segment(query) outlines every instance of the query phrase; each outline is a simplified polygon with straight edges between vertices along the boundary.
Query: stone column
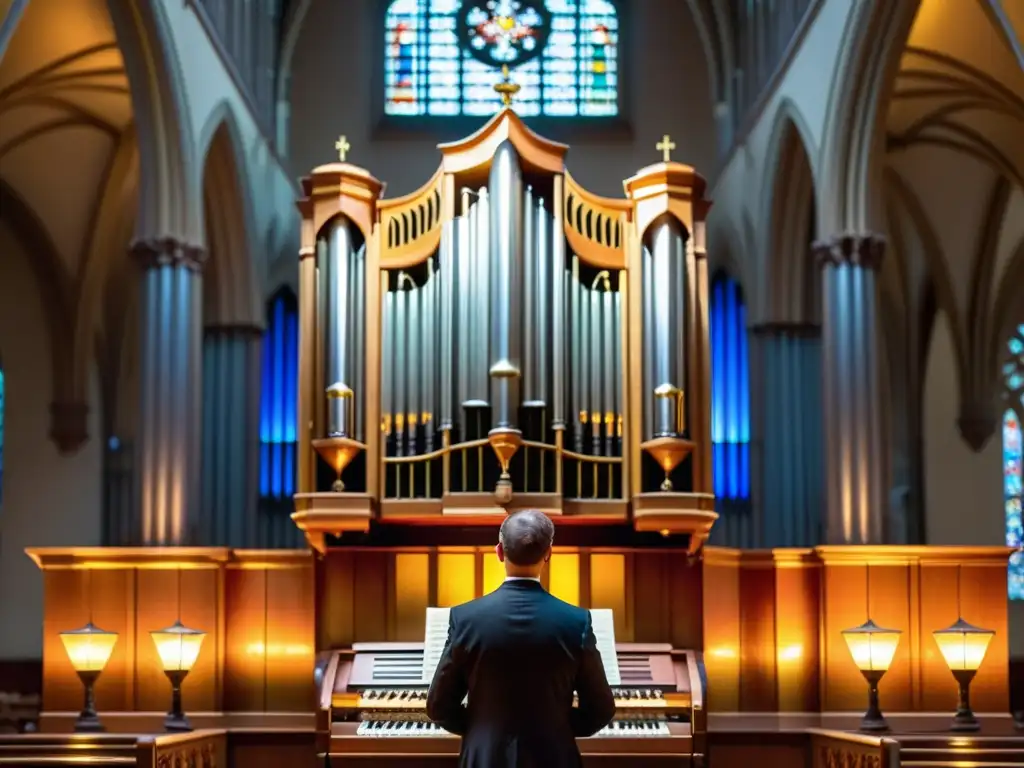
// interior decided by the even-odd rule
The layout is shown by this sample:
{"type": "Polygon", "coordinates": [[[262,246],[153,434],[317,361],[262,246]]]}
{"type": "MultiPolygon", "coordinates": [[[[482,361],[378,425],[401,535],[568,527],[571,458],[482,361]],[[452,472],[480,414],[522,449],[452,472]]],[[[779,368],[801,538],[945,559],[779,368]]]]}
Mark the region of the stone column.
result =
{"type": "Polygon", "coordinates": [[[262,331],[255,326],[207,326],[203,339],[202,474],[202,524],[198,527],[199,543],[213,546],[256,547],[256,522],[259,482],[259,419],[261,372],[262,331]]]}
{"type": "Polygon", "coordinates": [[[754,335],[759,374],[756,422],[760,459],[753,468],[759,476],[757,501],[760,512],[760,545],[767,547],[806,547],[822,544],[825,501],[822,484],[821,331],[815,324],[771,323],[754,327],[754,335]]]}
{"type": "Polygon", "coordinates": [[[874,234],[838,235],[814,245],[816,257],[822,269],[823,290],[822,363],[822,396],[825,430],[826,542],[832,544],[879,544],[885,541],[884,511],[886,501],[880,394],[876,277],[883,257],[885,244],[882,237],[874,234]]]}
{"type": "Polygon", "coordinates": [[[199,505],[202,291],[201,269],[206,257],[203,249],[169,238],[138,241],[131,250],[142,266],[140,385],[140,417],[135,444],[137,489],[139,495],[138,520],[134,533],[141,545],[182,545],[194,542],[199,505]]]}

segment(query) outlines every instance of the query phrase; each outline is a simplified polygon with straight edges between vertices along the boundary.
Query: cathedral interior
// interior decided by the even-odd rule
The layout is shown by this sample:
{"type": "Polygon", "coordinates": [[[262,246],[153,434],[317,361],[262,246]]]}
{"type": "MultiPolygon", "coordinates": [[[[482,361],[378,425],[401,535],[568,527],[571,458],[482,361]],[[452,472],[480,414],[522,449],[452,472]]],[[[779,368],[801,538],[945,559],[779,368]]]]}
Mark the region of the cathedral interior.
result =
{"type": "Polygon", "coordinates": [[[579,742],[585,765],[797,768],[1024,765],[1024,1],[1010,0],[0,0],[0,765],[275,766],[456,766],[460,741],[427,720],[422,699],[447,628],[446,609],[492,591],[505,577],[492,553],[501,519],[520,508],[541,509],[558,531],[542,584],[555,596],[591,610],[617,714],[605,731],[579,742]]]}

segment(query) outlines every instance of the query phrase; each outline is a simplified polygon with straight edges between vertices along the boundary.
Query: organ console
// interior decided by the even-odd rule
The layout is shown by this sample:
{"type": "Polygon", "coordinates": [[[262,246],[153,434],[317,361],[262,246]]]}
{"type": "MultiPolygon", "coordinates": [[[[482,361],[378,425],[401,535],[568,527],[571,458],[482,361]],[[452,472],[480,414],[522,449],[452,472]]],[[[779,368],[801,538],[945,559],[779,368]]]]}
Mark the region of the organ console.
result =
{"type": "Polygon", "coordinates": [[[625,199],[599,197],[578,184],[565,167],[567,147],[534,134],[508,105],[473,136],[440,146],[441,165],[418,192],[388,200],[384,184],[364,169],[343,161],[318,167],[302,182],[299,298],[298,487],[292,518],[316,552],[320,751],[330,765],[452,764],[459,741],[425,720],[424,696],[446,627],[438,611],[485,593],[501,583],[500,565],[490,552],[500,520],[515,509],[538,508],[556,519],[556,550],[542,581],[553,594],[594,611],[607,675],[617,691],[617,718],[603,733],[580,742],[587,761],[602,765],[704,765],[706,688],[703,662],[702,547],[716,518],[711,479],[709,340],[704,181],[691,166],[659,161],[624,182],[625,199]]]}

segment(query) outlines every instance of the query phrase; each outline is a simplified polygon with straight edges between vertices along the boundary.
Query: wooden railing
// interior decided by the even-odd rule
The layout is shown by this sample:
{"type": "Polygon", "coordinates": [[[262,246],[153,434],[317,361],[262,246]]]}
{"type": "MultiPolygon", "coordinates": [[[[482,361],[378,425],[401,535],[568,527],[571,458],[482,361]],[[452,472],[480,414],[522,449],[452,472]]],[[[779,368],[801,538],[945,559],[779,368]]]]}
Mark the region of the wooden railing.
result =
{"type": "Polygon", "coordinates": [[[899,764],[899,743],[895,739],[883,737],[874,737],[851,733],[811,729],[808,733],[810,737],[811,753],[810,768],[896,768],[899,764]]]}

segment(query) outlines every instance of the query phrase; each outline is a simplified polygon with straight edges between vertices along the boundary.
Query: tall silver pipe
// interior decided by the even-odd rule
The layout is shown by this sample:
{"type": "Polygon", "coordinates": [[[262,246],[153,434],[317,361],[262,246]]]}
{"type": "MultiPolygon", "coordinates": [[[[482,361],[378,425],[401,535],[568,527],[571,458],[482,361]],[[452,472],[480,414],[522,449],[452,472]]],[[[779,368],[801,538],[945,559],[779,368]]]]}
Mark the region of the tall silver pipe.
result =
{"type": "Polygon", "coordinates": [[[651,393],[657,385],[654,378],[653,346],[655,335],[653,309],[653,291],[654,281],[650,250],[644,244],[642,267],[642,313],[643,317],[642,350],[643,379],[642,386],[644,400],[643,415],[643,440],[651,440],[654,435],[654,420],[651,393]]]}
{"type": "Polygon", "coordinates": [[[551,396],[548,377],[548,356],[552,339],[549,307],[551,286],[550,239],[551,235],[549,217],[545,208],[543,199],[538,199],[536,203],[535,225],[536,259],[536,306],[535,313],[536,321],[534,331],[536,340],[534,356],[536,368],[535,383],[535,398],[542,403],[548,403],[551,396]]]}
{"type": "Polygon", "coordinates": [[[396,454],[402,457],[405,453],[405,435],[407,427],[408,404],[406,383],[408,354],[407,326],[409,293],[402,284],[408,279],[403,271],[397,274],[395,305],[395,351],[394,370],[395,410],[394,421],[396,441],[396,454]]]}
{"type": "Polygon", "coordinates": [[[472,295],[472,272],[470,264],[471,249],[471,215],[468,203],[468,194],[463,190],[463,213],[456,222],[455,258],[458,270],[457,293],[458,309],[457,346],[453,340],[453,349],[459,349],[457,364],[457,410],[459,421],[465,428],[465,420],[460,411],[470,398],[470,366],[472,358],[471,309],[472,295]]]}
{"type": "Polygon", "coordinates": [[[442,226],[441,244],[439,253],[440,293],[440,362],[439,429],[449,431],[452,427],[453,341],[453,276],[455,264],[453,256],[455,248],[453,237],[458,230],[457,226],[451,221],[445,221],[442,226]]]}
{"type": "Polygon", "coordinates": [[[437,417],[436,384],[437,357],[436,350],[436,333],[438,321],[437,310],[437,299],[439,279],[434,266],[434,258],[428,260],[428,276],[424,289],[422,320],[423,341],[422,346],[423,362],[422,366],[423,398],[422,419],[426,445],[425,449],[428,453],[433,450],[433,426],[437,417]]]}
{"type": "Polygon", "coordinates": [[[583,397],[584,393],[584,361],[583,348],[584,342],[583,289],[579,273],[579,258],[575,253],[572,257],[572,270],[569,282],[569,295],[571,307],[571,334],[570,339],[572,359],[571,370],[571,417],[575,426],[574,431],[574,450],[578,453],[582,451],[582,437],[585,406],[583,397]]]}
{"type": "Polygon", "coordinates": [[[604,371],[601,361],[602,317],[603,312],[602,295],[599,281],[595,281],[589,292],[589,308],[590,316],[588,326],[589,355],[588,360],[589,398],[592,445],[592,449],[595,454],[600,453],[601,424],[603,420],[603,397],[602,388],[604,371]]]}
{"type": "MultiPolygon", "coordinates": [[[[682,390],[685,386],[685,326],[685,238],[680,224],[675,218],[667,215],[657,219],[648,231],[652,286],[651,301],[652,323],[650,327],[654,388],[671,386],[682,390]]],[[[656,436],[677,434],[678,416],[675,412],[679,400],[665,397],[658,398],[656,404],[653,389],[645,392],[646,402],[654,407],[654,432],[656,436]]]]}
{"type": "Polygon", "coordinates": [[[489,238],[491,311],[489,373],[491,381],[492,427],[496,429],[514,428],[515,411],[519,404],[519,388],[522,369],[521,336],[522,307],[520,303],[523,255],[523,182],[517,153],[511,141],[505,139],[494,152],[489,178],[489,187],[491,194],[489,238]]]}
{"type": "Polygon", "coordinates": [[[535,377],[537,348],[534,335],[537,329],[536,304],[537,299],[535,277],[539,270],[535,261],[537,254],[534,225],[532,187],[526,186],[522,206],[523,214],[523,258],[522,263],[523,285],[523,308],[522,378],[523,404],[532,406],[537,397],[535,377]]]}
{"type": "Polygon", "coordinates": [[[474,292],[477,299],[477,305],[472,321],[477,330],[476,364],[473,373],[475,381],[475,398],[482,405],[486,405],[490,400],[489,364],[491,339],[489,330],[493,322],[493,314],[491,281],[494,277],[491,262],[494,257],[491,251],[490,220],[493,204],[489,188],[479,188],[478,193],[476,238],[472,256],[477,268],[474,292]]]}
{"type": "MultiPolygon", "coordinates": [[[[330,223],[325,269],[322,274],[326,313],[325,322],[325,385],[329,390],[336,385],[349,386],[352,354],[350,343],[353,330],[350,325],[352,290],[352,268],[354,245],[352,228],[346,217],[340,216],[330,223]]],[[[338,423],[337,408],[328,407],[327,436],[339,436],[344,428],[347,437],[349,425],[338,423]]]]}
{"type": "Polygon", "coordinates": [[[425,289],[413,284],[408,292],[409,300],[407,322],[407,341],[408,349],[405,381],[408,388],[407,428],[409,452],[415,453],[417,426],[421,421],[424,409],[423,398],[423,369],[424,335],[422,306],[425,289]]]}
{"type": "Polygon", "coordinates": [[[382,330],[383,347],[381,369],[381,408],[384,421],[388,424],[389,432],[394,429],[394,415],[395,411],[394,396],[394,374],[395,298],[395,291],[387,290],[383,296],[382,330]]]}
{"type": "MultiPolygon", "coordinates": [[[[551,344],[552,376],[552,424],[556,429],[564,426],[566,421],[565,406],[565,371],[567,363],[565,345],[565,336],[567,324],[567,292],[564,223],[561,217],[552,216],[550,240],[551,249],[550,260],[552,281],[551,344]]],[[[553,210],[557,211],[559,207],[553,202],[553,210]]]]}
{"type": "Polygon", "coordinates": [[[620,289],[613,294],[613,346],[612,359],[614,370],[612,381],[614,392],[613,424],[611,430],[611,435],[615,437],[618,433],[618,426],[623,413],[623,377],[624,365],[622,345],[622,294],[620,289]]]}
{"type": "Polygon", "coordinates": [[[612,291],[609,281],[606,280],[605,287],[602,297],[603,335],[602,374],[603,384],[602,415],[606,440],[605,445],[605,455],[610,455],[612,445],[611,438],[614,434],[614,426],[616,419],[615,403],[616,393],[616,378],[618,369],[614,355],[614,339],[616,335],[614,327],[613,299],[618,293],[612,291]]]}
{"type": "Polygon", "coordinates": [[[353,323],[354,343],[353,375],[350,385],[354,390],[354,417],[355,439],[361,442],[365,440],[366,394],[366,360],[365,356],[366,344],[366,308],[365,304],[366,288],[365,282],[366,246],[364,242],[355,256],[353,273],[355,277],[352,287],[353,305],[353,323]]]}

